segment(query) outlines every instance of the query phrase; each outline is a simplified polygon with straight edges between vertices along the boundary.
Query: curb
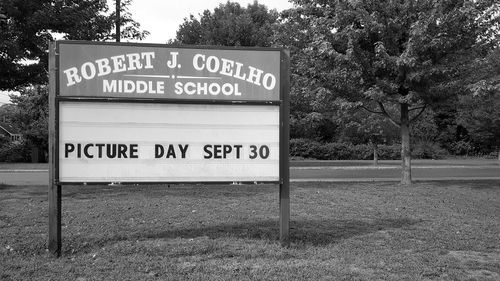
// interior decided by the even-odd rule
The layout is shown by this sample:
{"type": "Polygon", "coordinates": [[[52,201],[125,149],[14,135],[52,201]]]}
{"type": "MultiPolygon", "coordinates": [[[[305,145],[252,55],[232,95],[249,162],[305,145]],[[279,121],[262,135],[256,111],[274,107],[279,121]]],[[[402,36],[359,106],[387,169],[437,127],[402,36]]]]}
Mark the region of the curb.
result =
{"type": "MultiPolygon", "coordinates": [[[[345,167],[339,166],[311,166],[307,167],[290,167],[291,170],[400,170],[402,166],[343,166],[345,167]]],[[[500,169],[500,166],[489,165],[479,166],[451,165],[449,166],[412,166],[412,170],[415,169],[448,169],[452,168],[463,169],[500,169]]]]}
{"type": "MultiPolygon", "coordinates": [[[[290,182],[333,182],[337,182],[339,183],[344,182],[353,183],[358,182],[362,183],[367,182],[398,182],[402,180],[399,178],[358,178],[354,179],[346,178],[312,178],[310,179],[290,179],[290,182]]],[[[442,178],[413,178],[411,182],[420,182],[441,181],[500,181],[500,177],[444,177],[442,178]]]]}

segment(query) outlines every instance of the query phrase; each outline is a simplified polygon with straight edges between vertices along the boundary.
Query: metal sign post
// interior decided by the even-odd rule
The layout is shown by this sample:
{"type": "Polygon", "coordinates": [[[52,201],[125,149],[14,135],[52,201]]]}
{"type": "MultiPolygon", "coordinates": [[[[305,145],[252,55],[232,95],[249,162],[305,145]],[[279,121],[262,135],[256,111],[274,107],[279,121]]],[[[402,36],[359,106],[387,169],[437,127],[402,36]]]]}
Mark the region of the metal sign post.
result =
{"type": "Polygon", "coordinates": [[[113,182],[142,184],[147,183],[274,183],[280,185],[280,241],[287,246],[289,242],[290,203],[288,146],[289,130],[289,52],[279,48],[237,48],[186,46],[182,47],[151,44],[103,43],[72,41],[50,43],[50,148],[49,217],[49,250],[56,255],[61,254],[61,186],[68,184],[107,184],[113,182]]]}
{"type": "Polygon", "coordinates": [[[56,105],[56,95],[58,80],[56,75],[57,71],[57,65],[56,44],[50,41],[49,48],[49,121],[49,188],[48,193],[49,215],[49,235],[48,248],[51,253],[57,256],[61,256],[61,249],[62,245],[61,240],[61,186],[57,180],[58,179],[56,166],[57,160],[57,129],[56,116],[57,112],[56,105]]]}
{"type": "Polygon", "coordinates": [[[290,227],[289,223],[290,219],[290,183],[289,160],[289,126],[290,102],[289,98],[290,84],[290,54],[288,50],[282,52],[282,57],[280,67],[281,79],[281,100],[282,102],[280,112],[280,122],[281,126],[280,137],[280,189],[279,193],[280,199],[280,240],[282,245],[286,247],[290,245],[289,232],[290,227]]]}

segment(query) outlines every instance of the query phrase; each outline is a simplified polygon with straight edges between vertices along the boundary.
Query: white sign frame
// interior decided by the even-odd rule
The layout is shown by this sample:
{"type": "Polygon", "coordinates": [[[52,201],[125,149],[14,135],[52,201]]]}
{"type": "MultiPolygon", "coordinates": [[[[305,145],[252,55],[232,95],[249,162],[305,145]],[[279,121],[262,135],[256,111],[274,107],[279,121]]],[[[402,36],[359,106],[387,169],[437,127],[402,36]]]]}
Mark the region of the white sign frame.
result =
{"type": "MultiPolygon", "coordinates": [[[[50,252],[57,256],[61,256],[61,186],[69,184],[97,184],[110,183],[118,181],[129,184],[212,183],[270,183],[279,184],[280,240],[283,245],[289,245],[290,194],[289,155],[289,101],[290,79],[290,52],[282,48],[257,48],[194,46],[172,46],[160,44],[148,44],[76,41],[58,41],[49,43],[49,188],[48,192],[49,210],[49,236],[48,247],[50,252]],[[61,129],[67,130],[61,123],[61,107],[63,103],[144,104],[161,104],[268,107],[279,108],[279,157],[278,177],[266,178],[230,178],[210,180],[202,178],[190,180],[154,180],[136,181],[117,178],[91,181],[84,179],[69,180],[61,177],[61,129]],[[171,98],[167,97],[143,96],[127,92],[123,97],[116,93],[120,89],[119,82],[102,81],[102,85],[111,93],[105,94],[94,92],[96,88],[80,87],[70,88],[85,80],[97,79],[101,76],[115,77],[115,73],[128,70],[135,71],[127,76],[140,77],[146,75],[151,79],[162,76],[169,79],[189,79],[194,76],[179,75],[181,67],[180,63],[175,64],[176,56],[183,50],[195,50],[192,61],[194,70],[206,71],[198,79],[211,79],[224,81],[217,87],[215,83],[200,86],[194,83],[173,84],[179,95],[171,98]],[[177,72],[167,75],[151,72],[144,75],[136,71],[153,67],[152,56],[148,49],[162,50],[167,48],[171,57],[165,62],[170,69],[177,72]],[[136,48],[142,52],[128,52],[122,55],[111,54],[109,58],[97,58],[82,62],[78,65],[66,64],[70,57],[85,57],[86,51],[101,53],[99,49],[110,51],[136,48]],[[245,62],[251,62],[255,60],[267,63],[279,62],[279,66],[265,65],[244,67],[245,62]],[[244,96],[241,90],[243,86],[236,86],[243,81],[251,84],[244,87],[252,96],[244,96]],[[65,56],[64,47],[76,47],[78,51],[65,56]],[[278,54],[278,60],[268,56],[258,59],[258,54],[270,54],[278,54]],[[260,85],[272,95],[259,91],[260,85]],[[217,54],[225,55],[217,60],[217,54]],[[198,87],[197,91],[192,90],[194,86],[198,87]],[[279,73],[272,72],[278,68],[279,73]]],[[[144,92],[160,94],[165,85],[150,83],[157,88],[144,92]]],[[[149,83],[137,82],[135,86],[136,93],[143,92],[140,88],[149,83]]],[[[121,80],[124,88],[127,82],[121,80]]],[[[183,61],[182,70],[187,66],[183,61]]]]}

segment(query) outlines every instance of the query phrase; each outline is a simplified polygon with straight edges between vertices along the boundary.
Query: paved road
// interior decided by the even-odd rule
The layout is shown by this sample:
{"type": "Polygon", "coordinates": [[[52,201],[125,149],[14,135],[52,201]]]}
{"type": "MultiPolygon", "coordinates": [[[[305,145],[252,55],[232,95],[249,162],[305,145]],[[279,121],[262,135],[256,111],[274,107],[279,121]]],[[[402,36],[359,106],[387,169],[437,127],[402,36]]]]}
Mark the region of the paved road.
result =
{"type": "Polygon", "coordinates": [[[48,184],[49,180],[49,175],[47,170],[0,170],[0,184],[17,185],[41,185],[48,184]]]}
{"type": "MultiPolygon", "coordinates": [[[[394,166],[382,166],[378,167],[291,167],[291,179],[294,181],[307,181],[311,180],[322,181],[399,181],[401,174],[401,168],[394,166]]],[[[500,180],[500,166],[474,166],[470,167],[466,166],[417,166],[412,168],[412,178],[417,181],[430,180],[483,180],[490,179],[500,180]]]]}
{"type": "MultiPolygon", "coordinates": [[[[401,176],[401,160],[390,160],[380,161],[378,166],[373,166],[372,161],[328,161],[306,160],[304,161],[292,161],[291,166],[291,177],[292,181],[307,181],[311,180],[322,181],[399,181],[401,176]]],[[[453,159],[451,160],[412,160],[412,178],[417,181],[440,180],[500,180],[500,164],[498,160],[492,159],[488,160],[482,159],[453,159]]]]}
{"type": "MultiPolygon", "coordinates": [[[[370,161],[292,161],[290,170],[291,174],[291,180],[296,182],[305,181],[383,181],[399,181],[401,173],[399,163],[399,161],[381,161],[379,165],[375,167],[370,161]]],[[[413,179],[417,181],[432,180],[500,180],[500,165],[496,160],[415,160],[412,165],[412,173],[413,179]]],[[[46,165],[25,166],[14,166],[0,165],[0,183],[12,185],[42,185],[48,183],[48,173],[46,165]]]]}

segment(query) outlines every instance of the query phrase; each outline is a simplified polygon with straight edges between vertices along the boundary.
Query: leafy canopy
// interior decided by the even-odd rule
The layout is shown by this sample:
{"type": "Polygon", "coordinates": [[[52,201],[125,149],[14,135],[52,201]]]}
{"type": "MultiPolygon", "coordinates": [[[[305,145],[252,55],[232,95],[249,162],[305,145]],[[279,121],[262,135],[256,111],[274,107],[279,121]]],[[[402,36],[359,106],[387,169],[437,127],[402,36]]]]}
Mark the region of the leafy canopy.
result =
{"type": "Polygon", "coordinates": [[[191,14],[189,19],[186,18],[177,31],[176,42],[183,44],[206,45],[235,46],[270,46],[273,34],[272,27],[279,15],[276,10],[268,10],[266,6],[255,2],[247,6],[247,8],[242,7],[237,3],[228,1],[226,4],[221,4],[212,12],[205,9],[199,20],[191,14]]]}
{"type": "MultiPolygon", "coordinates": [[[[15,90],[30,84],[47,84],[48,51],[48,42],[54,40],[54,34],[60,34],[64,39],[73,40],[82,40],[103,41],[115,39],[115,12],[109,13],[108,7],[105,0],[41,0],[34,1],[15,0],[1,0],[0,8],[0,90],[15,90]]],[[[149,32],[141,31],[138,23],[133,20],[126,9],[132,0],[122,0],[121,25],[121,36],[130,39],[143,39],[149,32]]]]}
{"type": "Polygon", "coordinates": [[[15,105],[15,109],[11,122],[20,128],[24,139],[31,145],[46,148],[48,147],[48,120],[49,116],[48,109],[48,87],[45,85],[42,86],[38,85],[23,88],[18,95],[11,95],[11,102],[15,105]]]}
{"type": "MultiPolygon", "coordinates": [[[[461,1],[409,0],[384,0],[380,1],[362,0],[341,1],[309,0],[294,0],[298,7],[296,13],[290,13],[289,23],[307,21],[306,29],[297,31],[307,35],[309,41],[304,51],[309,60],[304,60],[299,71],[311,78],[325,91],[357,103],[370,111],[392,116],[386,108],[388,104],[407,104],[414,109],[423,109],[429,105],[435,105],[455,95],[455,90],[464,86],[465,77],[482,64],[481,60],[499,41],[500,4],[494,0],[461,1]]],[[[392,118],[396,123],[398,118],[392,118]]]]}

